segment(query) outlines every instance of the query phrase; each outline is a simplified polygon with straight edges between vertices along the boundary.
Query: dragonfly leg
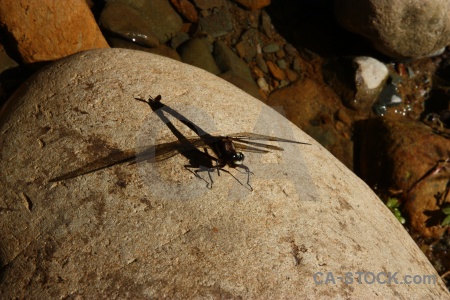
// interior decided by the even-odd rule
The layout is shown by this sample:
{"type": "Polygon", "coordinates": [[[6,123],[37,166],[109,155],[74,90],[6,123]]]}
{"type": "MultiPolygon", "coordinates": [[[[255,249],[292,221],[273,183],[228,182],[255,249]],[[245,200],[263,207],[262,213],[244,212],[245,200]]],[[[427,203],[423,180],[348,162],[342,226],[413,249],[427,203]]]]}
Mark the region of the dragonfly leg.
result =
{"type": "Polygon", "coordinates": [[[253,191],[253,189],[251,185],[250,184],[250,175],[254,175],[254,173],[250,171],[250,170],[247,166],[243,165],[236,165],[235,167],[239,172],[244,173],[240,171],[236,168],[241,168],[245,170],[245,174],[246,172],[248,176],[247,177],[247,184],[250,188],[251,191],[253,191]]]}
{"type": "Polygon", "coordinates": [[[184,167],[198,178],[202,180],[206,183],[206,187],[209,189],[212,189],[212,186],[214,182],[211,175],[211,172],[213,172],[216,170],[213,168],[211,168],[203,166],[198,166],[185,165],[184,167]],[[206,171],[207,172],[210,180],[209,182],[199,175],[200,172],[204,172],[206,171]],[[194,171],[191,169],[195,169],[194,171]]]}

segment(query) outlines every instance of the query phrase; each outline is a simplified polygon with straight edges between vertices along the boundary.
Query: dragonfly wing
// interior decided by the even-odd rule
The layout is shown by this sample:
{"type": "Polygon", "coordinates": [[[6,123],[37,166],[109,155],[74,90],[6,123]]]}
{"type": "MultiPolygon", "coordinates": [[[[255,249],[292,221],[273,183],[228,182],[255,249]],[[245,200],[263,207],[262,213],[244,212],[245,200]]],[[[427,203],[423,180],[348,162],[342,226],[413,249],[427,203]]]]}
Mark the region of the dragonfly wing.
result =
{"type": "Polygon", "coordinates": [[[246,144],[242,144],[237,142],[233,142],[234,145],[237,150],[240,150],[246,152],[263,153],[269,153],[270,151],[254,147],[250,146],[246,144]]]}
{"type": "MultiPolygon", "coordinates": [[[[261,143],[248,141],[240,139],[233,139],[233,143],[235,146],[239,143],[235,142],[237,141],[240,143],[248,144],[246,145],[239,144],[244,148],[239,148],[245,151],[245,148],[243,147],[251,148],[255,148],[247,145],[250,145],[258,147],[265,148],[273,150],[283,151],[284,149],[280,147],[272,145],[265,144],[261,143]]],[[[267,150],[266,152],[268,152],[267,150]]]]}
{"type": "Polygon", "coordinates": [[[308,143],[300,142],[292,140],[276,137],[258,134],[254,133],[245,132],[241,133],[237,133],[229,135],[227,135],[233,139],[239,139],[258,140],[262,140],[275,141],[293,143],[311,145],[308,143]]]}

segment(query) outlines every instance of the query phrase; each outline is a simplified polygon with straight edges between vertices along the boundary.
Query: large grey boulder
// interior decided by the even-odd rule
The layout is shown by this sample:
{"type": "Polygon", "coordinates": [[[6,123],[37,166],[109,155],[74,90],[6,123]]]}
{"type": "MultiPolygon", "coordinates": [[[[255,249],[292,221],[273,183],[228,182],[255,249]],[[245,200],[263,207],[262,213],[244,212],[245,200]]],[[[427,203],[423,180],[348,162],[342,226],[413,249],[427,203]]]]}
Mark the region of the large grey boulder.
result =
{"type": "Polygon", "coordinates": [[[401,0],[335,0],[335,10],[336,18],[342,26],[351,31],[359,34],[370,40],[375,48],[389,56],[396,58],[415,58],[433,55],[440,51],[450,43],[450,0],[411,0],[407,1],[401,0]]]}
{"type": "MultiPolygon", "coordinates": [[[[19,89],[1,115],[0,186],[2,197],[0,208],[0,293],[4,299],[16,298],[39,299],[62,298],[123,299],[164,298],[367,298],[376,296],[384,298],[449,298],[449,293],[431,265],[393,215],[366,185],[323,148],[275,111],[228,83],[205,71],[162,57],[142,52],[120,49],[105,49],[80,53],[57,62],[39,72],[19,89]],[[144,103],[134,100],[162,94],[162,102],[211,134],[226,134],[239,131],[274,135],[313,144],[307,145],[276,143],[286,151],[275,153],[248,153],[245,163],[254,174],[250,178],[253,192],[246,183],[247,173],[228,168],[231,174],[212,172],[213,186],[207,189],[208,174],[200,171],[201,180],[182,166],[188,163],[182,154],[158,163],[124,164],[52,184],[50,179],[108,154],[113,150],[139,149],[143,146],[175,140],[167,125],[144,103]],[[434,275],[435,283],[401,284],[407,274],[406,280],[425,280],[434,275]],[[396,281],[388,281],[387,273],[396,274],[396,281]]],[[[173,125],[188,137],[196,134],[180,122],[173,119],[173,125]]]]}

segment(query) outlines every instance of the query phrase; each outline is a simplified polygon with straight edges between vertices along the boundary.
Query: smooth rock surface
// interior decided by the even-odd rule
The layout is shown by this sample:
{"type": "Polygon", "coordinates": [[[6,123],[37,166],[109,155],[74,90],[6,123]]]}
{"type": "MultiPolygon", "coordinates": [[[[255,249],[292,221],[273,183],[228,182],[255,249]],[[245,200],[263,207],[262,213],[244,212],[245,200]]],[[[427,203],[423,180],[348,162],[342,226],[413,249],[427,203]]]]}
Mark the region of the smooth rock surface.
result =
{"type": "MultiPolygon", "coordinates": [[[[449,293],[431,265],[393,215],[365,184],[318,144],[272,109],[210,73],[166,58],[142,52],[120,49],[86,51],[59,61],[36,74],[14,96],[0,118],[0,168],[5,176],[0,176],[0,241],[0,259],[2,271],[0,293],[5,298],[122,298],[340,298],[449,298],[449,293]],[[247,153],[245,164],[251,168],[251,192],[245,184],[247,174],[228,169],[235,178],[225,172],[210,174],[215,181],[212,190],[182,166],[189,162],[180,155],[156,164],[144,163],[117,166],[57,183],[48,183],[49,179],[104,156],[114,149],[138,149],[142,146],[175,140],[167,125],[144,103],[134,100],[162,94],[162,102],[211,134],[228,134],[232,132],[251,132],[274,135],[313,144],[309,146],[279,143],[286,151],[275,153],[247,153]],[[370,272],[398,272],[398,276],[431,274],[437,277],[437,284],[357,284],[357,271],[370,272]],[[350,285],[336,278],[353,271],[350,285]],[[330,271],[335,276],[336,284],[324,284],[330,271]]],[[[196,135],[180,122],[172,119],[173,124],[186,136],[196,135]]],[[[207,181],[206,172],[199,173],[207,181]]]]}
{"type": "Polygon", "coordinates": [[[9,36],[13,39],[12,43],[17,44],[17,51],[24,63],[29,63],[55,60],[84,50],[96,48],[105,48],[109,47],[104,38],[89,8],[84,0],[77,0],[69,1],[63,5],[58,2],[47,0],[42,1],[16,0],[2,0],[0,3],[0,23],[7,32],[9,36]]]}
{"type": "Polygon", "coordinates": [[[414,58],[432,55],[446,46],[450,43],[450,0],[413,0],[409,1],[397,0],[335,0],[335,16],[342,26],[369,39],[375,48],[389,56],[396,58],[414,58]]]}

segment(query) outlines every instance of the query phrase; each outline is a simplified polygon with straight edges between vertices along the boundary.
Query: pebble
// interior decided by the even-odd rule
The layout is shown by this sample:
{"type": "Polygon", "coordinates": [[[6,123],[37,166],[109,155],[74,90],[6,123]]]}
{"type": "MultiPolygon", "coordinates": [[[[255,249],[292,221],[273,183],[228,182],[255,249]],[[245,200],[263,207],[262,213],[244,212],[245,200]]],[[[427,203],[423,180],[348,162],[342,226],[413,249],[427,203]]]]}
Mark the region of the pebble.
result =
{"type": "Polygon", "coordinates": [[[258,85],[264,92],[269,93],[270,91],[269,86],[265,79],[263,77],[259,77],[257,80],[257,83],[258,85]]]}
{"type": "Polygon", "coordinates": [[[356,80],[361,80],[368,89],[376,89],[382,84],[389,74],[388,68],[381,62],[373,58],[369,57],[357,57],[353,60],[356,63],[357,67],[356,75],[358,79],[356,80]]]}
{"type": "Polygon", "coordinates": [[[275,53],[278,59],[279,57],[280,59],[285,57],[285,53],[283,49],[281,48],[275,53]]]}
{"type": "Polygon", "coordinates": [[[272,24],[270,16],[263,10],[262,12],[261,10],[260,23],[260,28],[261,32],[270,38],[273,36],[272,24]]]}
{"type": "Polygon", "coordinates": [[[283,48],[287,55],[294,57],[295,56],[298,54],[297,49],[292,45],[288,43],[286,43],[283,48]]]}
{"type": "Polygon", "coordinates": [[[290,82],[294,82],[294,81],[298,80],[299,76],[298,73],[288,68],[286,70],[285,69],[287,78],[290,82]]]}
{"type": "Polygon", "coordinates": [[[299,73],[303,72],[302,71],[302,64],[300,58],[297,56],[295,56],[293,62],[292,61],[292,66],[293,70],[294,70],[299,73]]]}
{"type": "Polygon", "coordinates": [[[272,44],[269,44],[263,47],[262,51],[265,53],[273,53],[278,51],[279,49],[279,45],[275,43],[270,43],[272,44]]]}
{"type": "Polygon", "coordinates": [[[338,120],[342,121],[345,125],[351,125],[352,121],[351,119],[345,111],[346,110],[340,109],[337,112],[336,116],[338,120]]]}
{"type": "Polygon", "coordinates": [[[272,75],[275,78],[279,80],[281,80],[285,79],[285,72],[278,67],[277,65],[270,61],[268,61],[266,62],[269,70],[272,75]]]}
{"type": "Polygon", "coordinates": [[[190,39],[189,35],[187,33],[183,32],[179,32],[171,39],[170,44],[170,46],[174,49],[176,49],[182,44],[190,39]]]}
{"type": "Polygon", "coordinates": [[[278,60],[277,61],[277,66],[281,69],[285,70],[286,68],[286,61],[282,59],[278,60]]]}
{"type": "Polygon", "coordinates": [[[253,73],[257,78],[262,77],[264,76],[264,72],[259,68],[256,66],[255,65],[252,69],[253,73]]]}
{"type": "Polygon", "coordinates": [[[257,64],[257,65],[264,73],[268,73],[269,72],[268,67],[262,55],[258,54],[260,55],[257,55],[255,60],[257,64]]]}

